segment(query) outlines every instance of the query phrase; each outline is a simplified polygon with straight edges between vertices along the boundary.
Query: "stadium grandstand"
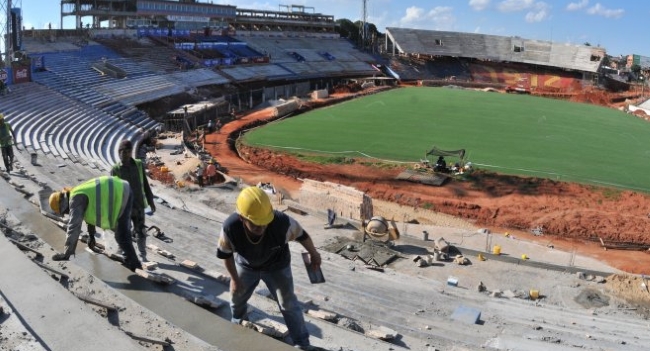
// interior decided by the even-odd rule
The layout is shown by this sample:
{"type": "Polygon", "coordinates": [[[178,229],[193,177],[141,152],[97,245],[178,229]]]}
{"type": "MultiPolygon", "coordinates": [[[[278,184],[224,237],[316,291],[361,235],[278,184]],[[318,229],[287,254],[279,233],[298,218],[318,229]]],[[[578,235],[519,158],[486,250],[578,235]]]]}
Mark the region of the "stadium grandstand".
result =
{"type": "Polygon", "coordinates": [[[232,111],[246,110],[295,96],[307,96],[314,90],[329,89],[351,80],[377,78],[419,82],[426,85],[461,84],[530,93],[562,93],[599,83],[602,62],[606,54],[604,48],[501,36],[395,28],[387,28],[383,47],[371,51],[384,53],[381,57],[359,49],[354,43],[338,34],[335,17],[315,12],[315,8],[296,5],[280,5],[277,11],[242,9],[235,6],[192,1],[152,0],[62,0],[60,17],[75,17],[76,29],[15,29],[11,34],[13,52],[0,72],[11,93],[0,96],[5,115],[18,132],[17,140],[32,152],[90,165],[103,173],[117,158],[117,143],[124,137],[137,142],[153,130],[164,128],[184,128],[190,131],[215,118],[230,118],[232,111]],[[191,105],[204,101],[221,101],[208,108],[194,109],[191,105]],[[186,110],[184,117],[172,111],[186,110]]]}
{"type": "Polygon", "coordinates": [[[117,144],[123,137],[137,142],[153,130],[179,125],[177,109],[188,106],[185,118],[192,123],[181,123],[188,131],[206,123],[210,119],[230,116],[230,111],[251,109],[267,101],[308,94],[313,90],[330,88],[345,80],[382,75],[372,65],[376,58],[357,49],[354,44],[336,33],[334,17],[317,13],[314,8],[296,5],[280,5],[278,11],[263,11],[194,1],[138,0],[128,1],[62,0],[60,18],[74,16],[76,29],[16,29],[21,41],[12,46],[14,52],[2,72],[10,93],[0,97],[4,113],[17,131],[17,141],[30,151],[89,166],[103,173],[117,160],[117,144]],[[215,99],[221,103],[210,104],[211,109],[194,109],[192,104],[215,99]]]}
{"type": "Polygon", "coordinates": [[[452,80],[462,82],[472,82],[492,85],[498,88],[516,88],[524,92],[535,90],[550,90],[555,91],[570,90],[574,84],[581,85],[599,80],[601,69],[601,64],[606,55],[604,48],[581,45],[575,45],[516,37],[454,32],[397,28],[386,28],[385,51],[392,56],[391,65],[395,71],[403,71],[401,79],[409,79],[452,80]]]}

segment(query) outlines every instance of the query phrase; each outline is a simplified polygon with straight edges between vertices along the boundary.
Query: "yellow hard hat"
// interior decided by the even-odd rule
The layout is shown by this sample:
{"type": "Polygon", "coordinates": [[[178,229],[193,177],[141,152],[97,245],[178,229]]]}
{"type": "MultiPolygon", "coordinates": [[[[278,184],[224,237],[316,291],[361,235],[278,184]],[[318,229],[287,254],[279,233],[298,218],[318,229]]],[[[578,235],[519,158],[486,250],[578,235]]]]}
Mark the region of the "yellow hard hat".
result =
{"type": "Polygon", "coordinates": [[[60,212],[61,192],[59,191],[55,191],[50,195],[49,199],[49,203],[50,207],[55,214],[61,214],[60,212]]]}
{"type": "Polygon", "coordinates": [[[236,209],[238,214],[249,221],[258,226],[264,226],[269,224],[274,218],[274,214],[270,199],[266,192],[259,188],[251,186],[242,190],[237,199],[236,204],[236,209]]]}

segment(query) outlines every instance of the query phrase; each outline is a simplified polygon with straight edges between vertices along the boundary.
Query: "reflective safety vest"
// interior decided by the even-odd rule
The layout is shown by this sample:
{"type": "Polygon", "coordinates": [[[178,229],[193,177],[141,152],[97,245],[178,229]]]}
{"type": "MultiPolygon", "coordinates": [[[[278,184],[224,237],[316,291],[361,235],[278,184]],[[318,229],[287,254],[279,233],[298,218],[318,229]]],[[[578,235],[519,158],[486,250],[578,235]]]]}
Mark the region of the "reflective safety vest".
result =
{"type": "Polygon", "coordinates": [[[89,180],[72,189],[70,193],[70,199],[79,194],[85,194],[88,198],[88,206],[84,214],[84,219],[86,223],[105,229],[115,229],[122,205],[124,185],[124,181],[117,177],[107,176],[101,176],[89,180]]]}

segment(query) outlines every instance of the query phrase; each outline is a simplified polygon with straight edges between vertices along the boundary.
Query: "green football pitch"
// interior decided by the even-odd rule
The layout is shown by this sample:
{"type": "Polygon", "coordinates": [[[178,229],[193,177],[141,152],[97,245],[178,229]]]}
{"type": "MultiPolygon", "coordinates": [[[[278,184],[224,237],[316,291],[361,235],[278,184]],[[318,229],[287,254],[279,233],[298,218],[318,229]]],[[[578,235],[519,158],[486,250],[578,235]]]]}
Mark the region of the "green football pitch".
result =
{"type": "MultiPolygon", "coordinates": [[[[269,124],[245,134],[244,140],[246,144],[277,149],[296,154],[321,154],[327,156],[367,157],[392,162],[417,163],[434,146],[445,150],[466,149],[465,159],[480,168],[506,174],[541,177],[565,181],[573,181],[650,192],[650,124],[643,120],[616,110],[592,105],[529,96],[446,88],[418,88],[395,89],[316,110],[269,124]]],[[[435,162],[435,157],[429,156],[430,161],[435,162]]],[[[448,163],[457,161],[450,157],[448,163]]]]}

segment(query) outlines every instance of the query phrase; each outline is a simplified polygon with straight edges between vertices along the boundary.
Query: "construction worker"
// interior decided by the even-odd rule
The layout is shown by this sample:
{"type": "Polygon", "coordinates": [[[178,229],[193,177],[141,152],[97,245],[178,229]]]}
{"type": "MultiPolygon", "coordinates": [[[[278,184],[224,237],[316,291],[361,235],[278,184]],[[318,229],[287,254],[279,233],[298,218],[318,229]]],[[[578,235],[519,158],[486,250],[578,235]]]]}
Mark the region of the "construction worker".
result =
{"type": "Polygon", "coordinates": [[[260,281],[264,282],[277,302],[295,346],[302,349],[309,349],[309,335],[305,325],[304,317],[294,290],[293,279],[290,262],[291,257],[288,242],[294,240],[298,242],[309,252],[312,268],[317,270],[321,263],[321,258],[310,237],[297,221],[284,213],[273,210],[269,196],[259,187],[247,187],[242,190],[236,201],[236,212],[232,214],[224,221],[218,242],[217,257],[224,260],[225,266],[231,278],[230,283],[232,323],[239,323],[247,318],[247,303],[260,281]]]}
{"type": "Polygon", "coordinates": [[[13,169],[14,156],[13,151],[13,142],[16,138],[13,130],[9,123],[5,121],[4,115],[0,112],[0,146],[4,163],[5,168],[7,172],[11,172],[13,169]]]}
{"type": "Polygon", "coordinates": [[[197,165],[196,172],[197,182],[200,188],[204,186],[204,178],[205,168],[202,162],[197,165]]]}
{"type": "Polygon", "coordinates": [[[146,251],[146,239],[145,214],[145,208],[150,207],[152,214],[156,209],[153,193],[150,186],[141,160],[132,158],[133,150],[133,145],[131,141],[125,139],[119,145],[118,150],[120,161],[111,168],[111,176],[116,176],[127,181],[131,185],[133,192],[133,204],[131,212],[131,219],[133,223],[133,231],[140,257],[143,262],[147,262],[146,251]]]}
{"type": "MultiPolygon", "coordinates": [[[[125,266],[131,270],[142,269],[142,265],[138,259],[132,244],[130,232],[130,218],[133,199],[131,188],[128,182],[117,177],[107,176],[93,178],[73,188],[65,188],[61,191],[54,191],[49,198],[49,204],[53,212],[60,216],[69,213],[69,218],[64,252],[53,255],[52,260],[57,261],[67,260],[74,254],[79,236],[81,232],[81,226],[84,221],[88,224],[114,231],[116,241],[125,254],[125,266]]],[[[90,236],[88,246],[94,246],[94,236],[90,236]]]]}
{"type": "Polygon", "coordinates": [[[210,159],[208,162],[205,172],[205,178],[207,182],[207,185],[212,185],[214,182],[217,172],[214,160],[210,159]]]}

